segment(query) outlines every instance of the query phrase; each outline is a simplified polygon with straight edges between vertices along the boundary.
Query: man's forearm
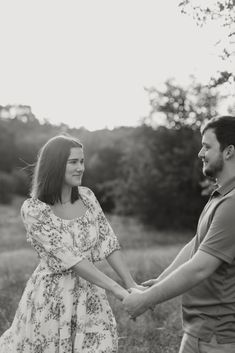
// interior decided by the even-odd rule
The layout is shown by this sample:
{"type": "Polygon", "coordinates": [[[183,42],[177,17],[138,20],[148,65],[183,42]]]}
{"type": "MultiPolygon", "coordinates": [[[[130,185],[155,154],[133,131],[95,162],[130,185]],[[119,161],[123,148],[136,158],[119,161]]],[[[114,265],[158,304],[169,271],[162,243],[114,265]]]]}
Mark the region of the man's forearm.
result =
{"type": "Polygon", "coordinates": [[[161,281],[169,275],[183,264],[189,260],[190,258],[192,247],[193,241],[194,243],[194,237],[191,241],[184,246],[173,261],[160,275],[157,279],[158,282],[161,281]]]}
{"type": "Polygon", "coordinates": [[[201,250],[197,250],[197,251],[192,258],[183,264],[161,281],[156,283],[145,291],[140,293],[133,290],[131,294],[125,298],[124,304],[127,310],[132,317],[136,317],[145,312],[148,308],[178,296],[186,292],[213,274],[223,262],[221,259],[201,250]]]}
{"type": "Polygon", "coordinates": [[[149,307],[155,305],[173,298],[180,295],[189,290],[200,283],[204,278],[203,272],[198,271],[192,266],[187,262],[179,267],[179,268],[169,275],[164,279],[160,282],[157,283],[148,289],[143,293],[143,298],[146,306],[149,307]]]}

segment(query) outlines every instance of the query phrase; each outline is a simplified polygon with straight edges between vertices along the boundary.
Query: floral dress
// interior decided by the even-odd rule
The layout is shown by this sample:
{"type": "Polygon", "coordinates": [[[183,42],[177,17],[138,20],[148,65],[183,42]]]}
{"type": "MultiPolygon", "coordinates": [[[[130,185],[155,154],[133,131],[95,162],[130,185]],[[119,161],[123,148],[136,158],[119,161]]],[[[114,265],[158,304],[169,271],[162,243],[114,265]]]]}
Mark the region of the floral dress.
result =
{"type": "Polygon", "coordinates": [[[27,231],[27,239],[32,245],[38,254],[40,260],[39,264],[28,281],[17,310],[12,325],[0,338],[0,353],[109,353],[117,352],[117,339],[116,322],[107,299],[105,290],[79,277],[71,268],[85,258],[94,263],[105,258],[120,247],[116,237],[105,217],[97,200],[91,190],[85,187],[79,187],[79,194],[87,209],[85,215],[72,220],[66,220],[56,217],[49,205],[34,198],[30,198],[24,201],[21,210],[22,218],[27,231]]]}

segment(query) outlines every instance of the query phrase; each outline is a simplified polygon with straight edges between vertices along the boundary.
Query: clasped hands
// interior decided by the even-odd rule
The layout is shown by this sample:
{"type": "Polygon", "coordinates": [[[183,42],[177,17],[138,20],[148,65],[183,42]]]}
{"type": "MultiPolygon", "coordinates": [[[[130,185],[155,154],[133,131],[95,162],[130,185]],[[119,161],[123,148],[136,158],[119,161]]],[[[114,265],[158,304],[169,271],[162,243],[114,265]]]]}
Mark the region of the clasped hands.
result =
{"type": "Polygon", "coordinates": [[[146,299],[147,299],[147,289],[153,285],[157,282],[157,279],[152,279],[142,283],[142,285],[137,285],[136,283],[135,287],[127,289],[129,293],[122,301],[125,309],[128,313],[130,318],[134,320],[140,315],[144,313],[145,311],[149,309],[154,310],[154,307],[150,305],[149,304],[146,299]]]}

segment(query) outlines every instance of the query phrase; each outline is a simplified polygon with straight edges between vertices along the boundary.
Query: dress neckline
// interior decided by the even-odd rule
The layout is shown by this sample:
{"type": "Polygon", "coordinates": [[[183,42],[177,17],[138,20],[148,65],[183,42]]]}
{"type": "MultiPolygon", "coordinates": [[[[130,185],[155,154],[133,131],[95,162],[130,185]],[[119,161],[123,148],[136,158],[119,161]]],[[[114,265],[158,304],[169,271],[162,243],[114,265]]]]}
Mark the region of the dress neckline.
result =
{"type": "Polygon", "coordinates": [[[34,199],[36,200],[44,205],[48,208],[49,212],[52,216],[53,217],[61,221],[70,222],[74,221],[78,221],[78,220],[86,218],[89,210],[89,208],[85,200],[82,196],[80,192],[79,195],[86,209],[83,215],[69,219],[62,218],[56,215],[52,209],[50,205],[36,198],[34,199]]]}
{"type": "Polygon", "coordinates": [[[49,210],[51,214],[54,218],[59,219],[59,220],[65,222],[63,221],[68,222],[77,221],[81,219],[86,218],[87,214],[89,210],[87,207],[86,210],[84,214],[80,216],[78,216],[74,218],[68,219],[62,218],[56,215],[55,214],[50,206],[51,205],[46,205],[48,206],[50,210],[49,210]]]}

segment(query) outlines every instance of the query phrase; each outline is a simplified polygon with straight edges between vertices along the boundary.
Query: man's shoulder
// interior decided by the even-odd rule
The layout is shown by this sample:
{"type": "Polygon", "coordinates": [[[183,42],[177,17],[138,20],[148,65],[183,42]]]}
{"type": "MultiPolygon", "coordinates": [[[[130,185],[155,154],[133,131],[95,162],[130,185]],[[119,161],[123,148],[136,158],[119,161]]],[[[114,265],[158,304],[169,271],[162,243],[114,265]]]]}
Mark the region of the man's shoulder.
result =
{"type": "Polygon", "coordinates": [[[221,198],[217,203],[214,208],[215,215],[219,215],[228,218],[235,224],[235,189],[232,190],[221,198]]]}
{"type": "Polygon", "coordinates": [[[224,203],[230,203],[235,204],[235,188],[234,188],[231,190],[221,198],[221,201],[224,203]]]}

